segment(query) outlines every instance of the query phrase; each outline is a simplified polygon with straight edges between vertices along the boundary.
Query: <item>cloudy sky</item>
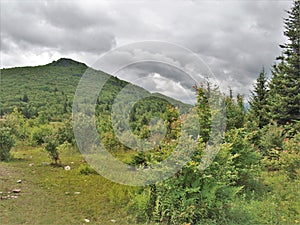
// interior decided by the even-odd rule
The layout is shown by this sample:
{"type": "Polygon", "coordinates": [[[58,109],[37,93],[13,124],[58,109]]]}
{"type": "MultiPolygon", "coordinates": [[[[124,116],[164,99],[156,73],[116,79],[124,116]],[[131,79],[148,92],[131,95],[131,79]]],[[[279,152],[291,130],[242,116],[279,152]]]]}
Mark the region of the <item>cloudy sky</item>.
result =
{"type": "MultiPolygon", "coordinates": [[[[120,46],[139,41],[154,40],[172,43],[189,49],[200,57],[212,71],[220,83],[226,87],[231,87],[235,93],[239,92],[247,95],[255,79],[263,66],[268,71],[280,52],[279,44],[285,42],[283,34],[283,20],[287,15],[285,11],[292,6],[292,1],[259,0],[255,1],[196,1],[139,1],[135,0],[121,1],[69,1],[41,0],[29,1],[1,0],[1,68],[45,64],[62,57],[66,57],[83,62],[91,66],[105,53],[120,46]]],[[[159,65],[152,70],[147,62],[144,66],[138,65],[128,68],[126,74],[132,72],[131,77],[137,80],[140,74],[133,72],[138,71],[144,74],[147,70],[148,78],[154,79],[157,87],[159,87],[158,81],[164,82],[161,76],[171,70],[168,66],[164,73],[159,65]]],[[[177,82],[179,88],[183,88],[182,83],[177,82]]],[[[152,83],[147,82],[148,87],[152,83]]]]}

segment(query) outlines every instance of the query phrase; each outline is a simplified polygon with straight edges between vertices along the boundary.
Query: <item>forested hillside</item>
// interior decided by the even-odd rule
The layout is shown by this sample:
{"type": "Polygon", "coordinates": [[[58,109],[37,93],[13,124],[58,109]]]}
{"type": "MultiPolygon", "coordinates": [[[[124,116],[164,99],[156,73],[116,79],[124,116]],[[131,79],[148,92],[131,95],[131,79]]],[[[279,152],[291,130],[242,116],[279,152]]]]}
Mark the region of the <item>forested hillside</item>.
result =
{"type": "MultiPolygon", "coordinates": [[[[0,104],[1,112],[0,116],[12,112],[15,107],[27,118],[32,118],[43,114],[50,120],[55,120],[64,118],[71,113],[73,100],[77,85],[82,75],[87,71],[88,67],[82,63],[74,61],[70,59],[63,58],[46,65],[33,67],[22,67],[5,69],[1,69],[1,87],[0,104]]],[[[112,104],[114,99],[121,89],[129,83],[100,71],[95,71],[101,77],[105,77],[110,76],[104,87],[99,95],[99,99],[98,103],[100,112],[101,111],[109,110],[112,104]]],[[[189,106],[173,99],[169,98],[174,105],[179,105],[187,108],[189,106]]],[[[138,89],[142,93],[149,93],[149,92],[141,88],[138,89]]]]}

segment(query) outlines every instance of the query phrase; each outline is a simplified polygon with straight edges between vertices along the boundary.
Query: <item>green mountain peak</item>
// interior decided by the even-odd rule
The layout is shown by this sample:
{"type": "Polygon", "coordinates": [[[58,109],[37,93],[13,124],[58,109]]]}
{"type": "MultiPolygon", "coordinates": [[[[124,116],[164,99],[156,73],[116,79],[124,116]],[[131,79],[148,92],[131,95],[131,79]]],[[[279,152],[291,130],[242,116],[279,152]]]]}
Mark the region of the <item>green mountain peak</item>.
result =
{"type": "Polygon", "coordinates": [[[57,66],[67,66],[65,67],[72,66],[81,65],[87,67],[85,68],[89,67],[85,64],[74,60],[69,58],[61,58],[57,60],[52,62],[51,64],[50,62],[50,65],[57,66]]]}

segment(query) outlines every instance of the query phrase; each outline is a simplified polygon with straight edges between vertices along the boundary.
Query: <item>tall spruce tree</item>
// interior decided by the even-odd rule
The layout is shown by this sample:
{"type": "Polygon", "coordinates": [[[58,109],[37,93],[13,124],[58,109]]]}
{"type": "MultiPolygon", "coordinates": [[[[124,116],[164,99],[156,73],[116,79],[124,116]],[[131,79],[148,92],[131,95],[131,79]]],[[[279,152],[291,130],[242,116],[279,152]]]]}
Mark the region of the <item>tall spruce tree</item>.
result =
{"type": "Polygon", "coordinates": [[[300,13],[299,15],[300,7],[300,0],[295,0],[291,10],[287,11],[289,15],[287,19],[285,19],[285,30],[284,35],[288,38],[288,42],[280,46],[282,49],[282,55],[276,59],[281,61],[276,65],[274,65],[273,71],[273,77],[269,85],[270,89],[268,101],[270,119],[277,121],[280,124],[292,123],[300,120],[300,47],[300,13]]]}
{"type": "Polygon", "coordinates": [[[209,141],[211,129],[211,112],[209,102],[210,88],[209,84],[207,89],[202,85],[199,87],[193,87],[196,89],[197,95],[197,106],[199,118],[200,131],[199,133],[202,138],[203,142],[205,143],[209,141]]]}
{"type": "Polygon", "coordinates": [[[238,93],[236,99],[237,97],[237,102],[236,109],[237,113],[236,122],[236,128],[242,128],[244,124],[245,120],[245,112],[246,114],[244,103],[244,96],[238,93]]]}
{"type": "Polygon", "coordinates": [[[227,120],[227,125],[226,130],[230,130],[234,128],[239,128],[243,127],[245,118],[245,113],[246,113],[244,105],[244,96],[238,93],[236,96],[236,101],[234,97],[233,98],[233,93],[232,89],[229,89],[229,97],[228,95],[225,99],[225,103],[227,120]]]}
{"type": "Polygon", "coordinates": [[[267,114],[267,97],[268,93],[267,80],[265,69],[263,68],[258,77],[255,84],[254,85],[254,89],[255,90],[251,91],[251,95],[249,103],[251,107],[250,112],[251,116],[256,120],[259,127],[261,128],[268,123],[267,114]]]}

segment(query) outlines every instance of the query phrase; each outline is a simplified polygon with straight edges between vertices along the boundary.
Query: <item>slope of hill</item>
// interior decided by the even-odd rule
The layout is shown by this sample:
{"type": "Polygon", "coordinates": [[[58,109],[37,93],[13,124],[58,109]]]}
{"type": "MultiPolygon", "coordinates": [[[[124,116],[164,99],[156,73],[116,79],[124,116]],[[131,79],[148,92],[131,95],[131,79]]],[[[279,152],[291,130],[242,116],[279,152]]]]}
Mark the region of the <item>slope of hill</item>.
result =
{"type": "MultiPolygon", "coordinates": [[[[1,82],[0,111],[0,115],[12,112],[16,106],[27,118],[35,117],[42,113],[46,115],[49,120],[56,120],[70,114],[75,91],[82,74],[88,69],[88,65],[66,58],[62,58],[46,65],[31,67],[21,67],[5,69],[1,69],[1,82]]],[[[96,71],[101,76],[110,76],[99,96],[98,107],[98,111],[110,111],[113,102],[119,91],[129,83],[107,74],[101,71],[96,71]]],[[[173,99],[165,97],[170,103],[187,109],[189,106],[173,99]]],[[[167,102],[159,99],[156,94],[151,100],[155,99],[160,102],[155,108],[158,110],[167,102]]],[[[137,87],[140,92],[150,93],[144,89],[137,87]]]]}

